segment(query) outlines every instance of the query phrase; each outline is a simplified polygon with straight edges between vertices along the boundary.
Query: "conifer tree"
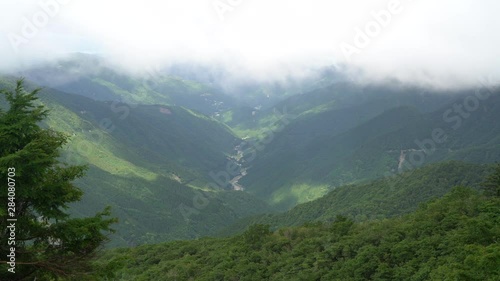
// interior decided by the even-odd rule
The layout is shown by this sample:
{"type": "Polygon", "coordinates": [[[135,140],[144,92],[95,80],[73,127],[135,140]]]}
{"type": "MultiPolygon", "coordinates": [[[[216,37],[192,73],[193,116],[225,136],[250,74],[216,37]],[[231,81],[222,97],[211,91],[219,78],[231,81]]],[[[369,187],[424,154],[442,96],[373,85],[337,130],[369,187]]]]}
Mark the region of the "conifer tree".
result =
{"type": "Polygon", "coordinates": [[[80,200],[83,192],[71,182],[85,174],[86,166],[71,166],[60,162],[59,158],[61,149],[68,139],[66,135],[51,129],[42,128],[40,123],[48,114],[48,110],[37,100],[40,88],[28,93],[23,86],[23,80],[19,80],[14,91],[1,90],[0,98],[7,102],[7,108],[0,110],[0,243],[1,254],[0,280],[50,280],[88,275],[91,268],[90,263],[96,252],[107,239],[107,234],[113,231],[109,226],[117,220],[109,217],[110,213],[109,207],[92,217],[80,218],[71,218],[68,212],[68,204],[80,200]]]}

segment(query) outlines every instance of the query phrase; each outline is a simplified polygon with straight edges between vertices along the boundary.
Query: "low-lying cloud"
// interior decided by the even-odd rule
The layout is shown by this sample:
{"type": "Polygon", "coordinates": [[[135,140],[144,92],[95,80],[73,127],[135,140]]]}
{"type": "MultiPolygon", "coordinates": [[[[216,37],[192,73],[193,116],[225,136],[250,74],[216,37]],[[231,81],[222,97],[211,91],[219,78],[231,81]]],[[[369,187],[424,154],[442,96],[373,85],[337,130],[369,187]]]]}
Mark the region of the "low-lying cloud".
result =
{"type": "Polygon", "coordinates": [[[17,1],[0,1],[0,72],[20,70],[40,61],[55,59],[73,52],[99,53],[116,64],[132,71],[140,71],[155,65],[169,65],[185,62],[194,62],[206,65],[213,63],[224,65],[236,76],[267,80],[278,79],[291,75],[302,76],[321,66],[337,65],[369,80],[397,79],[404,82],[446,87],[474,85],[481,76],[500,76],[500,36],[498,32],[500,3],[492,0],[475,1],[469,0],[456,1],[366,0],[342,1],[314,0],[237,0],[133,1],[61,0],[17,1]]]}

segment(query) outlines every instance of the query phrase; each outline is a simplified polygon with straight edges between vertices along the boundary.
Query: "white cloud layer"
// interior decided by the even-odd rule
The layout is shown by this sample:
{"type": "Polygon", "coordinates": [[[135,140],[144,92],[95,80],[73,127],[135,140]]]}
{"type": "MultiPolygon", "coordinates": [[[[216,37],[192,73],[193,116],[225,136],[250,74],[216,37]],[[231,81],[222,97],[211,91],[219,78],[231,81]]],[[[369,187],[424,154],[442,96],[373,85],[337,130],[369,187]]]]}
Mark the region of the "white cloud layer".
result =
{"type": "Polygon", "coordinates": [[[496,16],[500,8],[500,1],[444,0],[440,1],[420,0],[353,0],[349,1],[307,0],[196,0],[170,1],[136,0],[25,0],[0,0],[0,72],[26,67],[37,61],[56,58],[71,52],[95,52],[110,58],[114,62],[131,69],[141,69],[152,65],[186,61],[221,62],[237,70],[259,78],[278,77],[286,71],[298,72],[308,66],[340,64],[360,70],[367,79],[397,78],[405,82],[431,84],[437,86],[458,86],[474,84],[480,76],[500,76],[500,17],[496,16]]]}

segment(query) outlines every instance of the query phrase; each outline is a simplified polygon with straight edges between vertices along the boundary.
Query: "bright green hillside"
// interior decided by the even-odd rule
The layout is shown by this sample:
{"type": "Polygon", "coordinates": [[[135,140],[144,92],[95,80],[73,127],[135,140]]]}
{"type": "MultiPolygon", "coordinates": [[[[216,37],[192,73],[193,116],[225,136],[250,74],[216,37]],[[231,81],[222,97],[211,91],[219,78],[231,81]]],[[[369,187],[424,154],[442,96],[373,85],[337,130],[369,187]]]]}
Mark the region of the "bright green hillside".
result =
{"type": "MultiPolygon", "coordinates": [[[[120,221],[116,228],[117,232],[112,238],[111,246],[124,246],[178,239],[186,239],[212,234],[240,218],[271,210],[265,203],[246,193],[219,189],[210,177],[208,172],[224,170],[228,161],[227,156],[233,153],[233,146],[236,139],[226,126],[209,117],[180,107],[153,105],[147,105],[130,108],[127,116],[122,112],[115,112],[109,103],[60,92],[47,88],[41,92],[41,101],[51,110],[45,124],[69,135],[70,140],[62,154],[62,161],[90,166],[87,175],[76,183],[85,193],[83,200],[73,206],[72,213],[79,215],[93,214],[107,205],[113,206],[113,213],[120,221]]],[[[13,78],[3,78],[2,87],[12,87],[13,78]]],[[[33,84],[26,87],[33,88],[33,84]]]]}

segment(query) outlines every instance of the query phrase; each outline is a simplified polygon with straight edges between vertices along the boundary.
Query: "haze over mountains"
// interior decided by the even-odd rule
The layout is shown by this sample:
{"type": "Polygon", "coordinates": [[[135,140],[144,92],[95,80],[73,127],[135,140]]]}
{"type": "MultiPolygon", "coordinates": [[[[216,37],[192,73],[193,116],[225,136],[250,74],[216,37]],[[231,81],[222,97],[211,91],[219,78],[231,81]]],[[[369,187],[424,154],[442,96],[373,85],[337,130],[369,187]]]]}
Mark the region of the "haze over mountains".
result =
{"type": "MultiPolygon", "coordinates": [[[[494,249],[496,203],[477,194],[486,178],[495,170],[491,164],[500,161],[499,86],[486,81],[478,87],[444,91],[396,83],[361,84],[345,79],[330,79],[331,70],[316,81],[299,81],[304,90],[299,93],[281,94],[287,87],[254,86],[254,99],[241,99],[212,84],[166,73],[151,82],[102,65],[101,59],[86,55],[77,55],[70,59],[24,71],[29,88],[45,86],[40,99],[52,111],[45,124],[72,136],[61,158],[67,163],[89,165],[88,175],[76,182],[85,192],[84,200],[71,206],[74,216],[87,216],[109,204],[120,221],[107,247],[119,249],[105,251],[95,265],[98,273],[119,280],[170,280],[173,275],[181,279],[215,280],[233,276],[278,280],[296,272],[306,279],[328,277],[370,279],[381,274],[398,281],[413,276],[480,276],[487,279],[496,274],[493,265],[498,258],[494,249]],[[442,249],[440,241],[456,241],[447,245],[478,264],[453,265],[448,262],[458,257],[442,249]],[[422,251],[440,252],[438,262],[430,264],[421,259],[422,251]],[[274,101],[266,97],[270,92],[281,98],[274,101]],[[366,262],[367,250],[377,261],[366,262]],[[469,225],[481,225],[478,235],[469,225]],[[70,78],[55,83],[52,77],[66,77],[70,78]],[[233,265],[234,260],[246,260],[241,266],[233,265]],[[468,186],[474,190],[453,189],[457,186],[468,186]],[[386,261],[387,251],[394,257],[386,261]],[[351,263],[367,264],[361,268],[351,263]],[[193,241],[162,242],[188,239],[193,241]]],[[[13,87],[14,77],[3,76],[2,88],[13,87]]]]}
{"type": "MultiPolygon", "coordinates": [[[[12,105],[7,92],[15,90],[17,80],[23,79],[26,92],[41,88],[37,102],[50,110],[39,126],[61,132],[69,137],[58,160],[69,165],[88,165],[88,171],[74,183],[84,192],[83,199],[68,206],[71,217],[86,218],[111,205],[111,215],[119,219],[102,252],[84,268],[82,277],[59,272],[36,276],[42,280],[81,280],[161,280],[495,280],[500,274],[499,222],[500,152],[500,73],[499,4],[494,1],[375,1],[357,0],[346,3],[322,0],[232,1],[94,1],[30,0],[19,3],[4,1],[0,3],[0,49],[0,137],[4,137],[1,119],[12,105]]],[[[55,250],[65,247],[50,235],[45,244],[55,250]]]]}
{"type": "Polygon", "coordinates": [[[236,1],[228,4],[223,1],[159,1],[148,0],[139,4],[134,1],[108,1],[104,3],[93,0],[82,2],[57,0],[42,2],[28,0],[22,4],[6,1],[0,3],[0,10],[6,11],[1,19],[2,33],[6,35],[0,38],[0,51],[3,55],[0,71],[5,72],[30,68],[35,64],[67,57],[69,53],[82,52],[103,55],[114,64],[131,72],[146,72],[154,68],[189,63],[227,70],[225,79],[256,79],[260,81],[286,80],[286,77],[303,77],[311,75],[311,70],[332,65],[346,70],[356,80],[375,80],[396,79],[406,83],[451,88],[476,85],[480,77],[498,77],[499,41],[496,30],[499,20],[494,11],[499,10],[496,1],[488,0],[478,5],[473,1],[407,1],[361,0],[345,3],[320,0],[305,2],[299,0],[289,1],[236,1]]]}
{"type": "MultiPolygon", "coordinates": [[[[75,206],[75,213],[84,215],[111,203],[122,222],[112,245],[132,245],[216,234],[237,220],[275,210],[284,210],[320,197],[340,186],[390,176],[438,161],[459,160],[474,163],[493,163],[500,159],[498,116],[500,102],[496,85],[486,81],[481,87],[458,90],[435,90],[395,83],[359,84],[344,78],[341,72],[332,68],[315,79],[295,80],[294,84],[242,84],[239,91],[247,93],[247,99],[230,93],[214,81],[207,84],[207,79],[195,80],[197,69],[187,66],[184,70],[180,65],[172,74],[165,71],[154,77],[141,77],[111,68],[102,57],[77,53],[68,59],[45,64],[12,75],[25,76],[31,87],[44,87],[42,101],[52,110],[47,124],[72,136],[64,157],[70,163],[90,165],[89,176],[79,181],[86,193],[85,199],[75,206]]],[[[2,84],[5,88],[11,86],[14,78],[4,77],[2,84]]]]}

